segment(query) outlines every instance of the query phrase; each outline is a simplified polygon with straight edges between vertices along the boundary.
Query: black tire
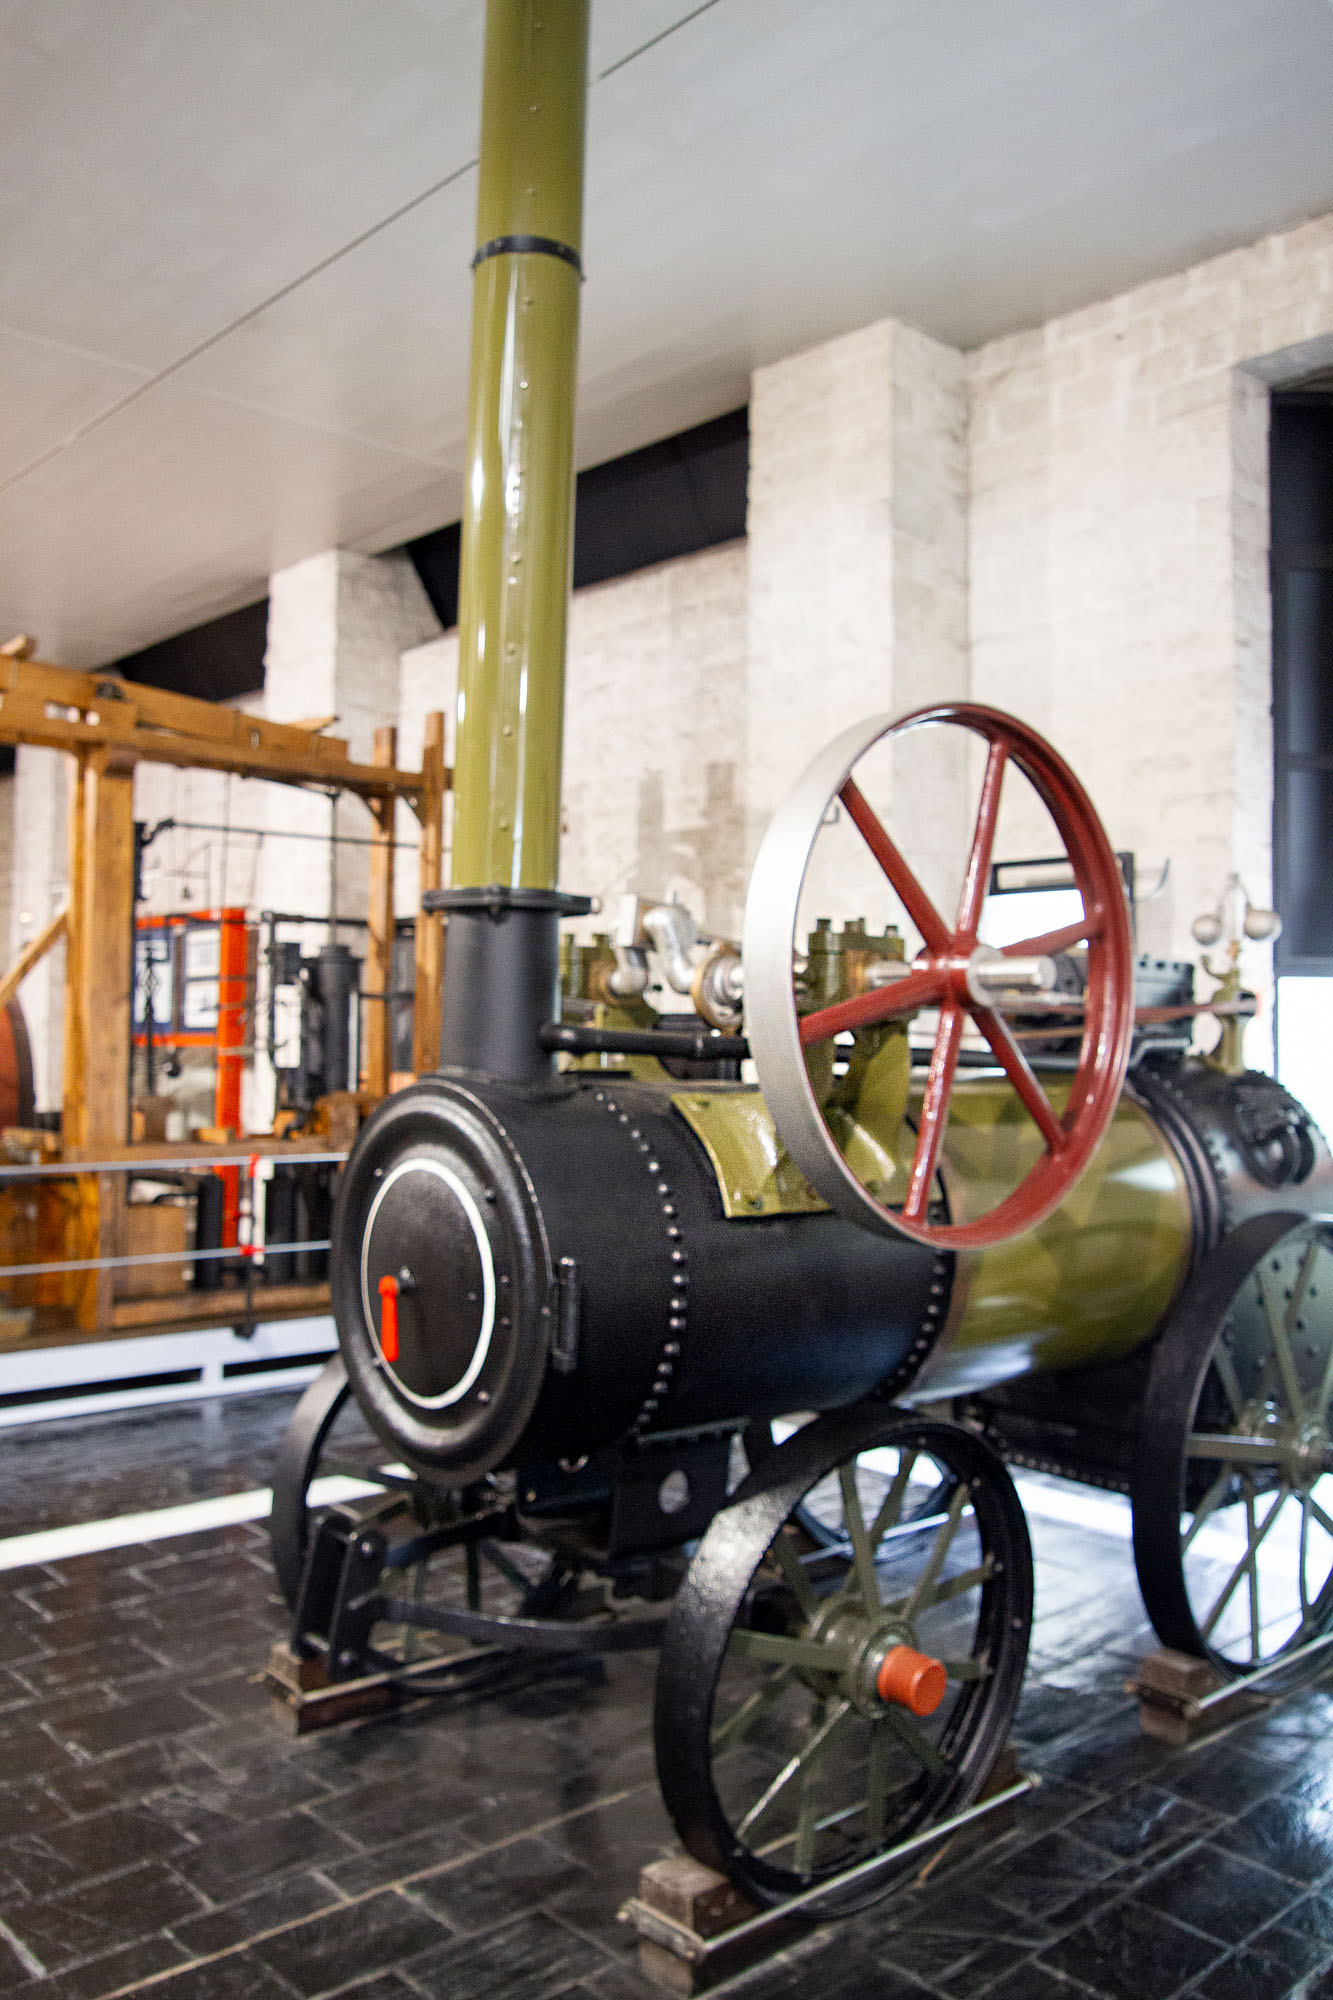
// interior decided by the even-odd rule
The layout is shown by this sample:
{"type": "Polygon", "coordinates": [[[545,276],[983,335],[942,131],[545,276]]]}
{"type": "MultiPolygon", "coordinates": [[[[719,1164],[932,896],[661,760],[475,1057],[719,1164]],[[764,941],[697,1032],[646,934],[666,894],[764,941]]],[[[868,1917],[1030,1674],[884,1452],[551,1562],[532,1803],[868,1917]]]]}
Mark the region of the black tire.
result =
{"type": "MultiPolygon", "coordinates": [[[[762,1905],[815,1886],[976,1800],[1006,1739],[1021,1689],[1032,1615],[1032,1557],[1021,1506],[1002,1461],[970,1431],[881,1406],[864,1405],[812,1421],[762,1462],[703,1537],[667,1623],[657,1679],[655,1730],[658,1776],[666,1806],[687,1849],[762,1905]],[[930,1718],[918,1720],[874,1693],[875,1663],[892,1643],[928,1651],[947,1640],[951,1672],[946,1696],[930,1718]],[[807,1523],[849,1521],[851,1493],[860,1512],[863,1549],[853,1548],[854,1533],[812,1540],[807,1523]],[[800,1810],[784,1779],[768,1807],[760,1803],[794,1759],[800,1771],[800,1810]],[[920,1507],[946,1489],[950,1495],[945,1526],[920,1507]],[[864,1582],[867,1561],[875,1583],[873,1608],[864,1582]],[[890,1790],[894,1764],[907,1775],[890,1790]],[[780,1833],[796,1809],[797,1828],[780,1833]]],[[[885,1894],[893,1883],[878,1877],[874,1889],[820,1903],[820,1914],[845,1914],[885,1894]]]]}

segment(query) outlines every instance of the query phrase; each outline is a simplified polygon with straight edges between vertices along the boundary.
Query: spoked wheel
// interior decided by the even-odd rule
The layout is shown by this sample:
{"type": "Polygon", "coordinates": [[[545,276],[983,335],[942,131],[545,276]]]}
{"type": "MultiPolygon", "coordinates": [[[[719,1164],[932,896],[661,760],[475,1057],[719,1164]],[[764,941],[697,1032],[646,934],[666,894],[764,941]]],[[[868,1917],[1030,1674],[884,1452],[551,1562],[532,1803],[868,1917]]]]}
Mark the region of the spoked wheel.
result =
{"type": "Polygon", "coordinates": [[[746,1027],[764,1093],[784,1144],[806,1177],[835,1209],[873,1228],[949,1249],[983,1248],[1038,1224],[1058,1205],[1083,1169],[1109,1122],[1123,1081],[1133,1024],[1133,962],[1127,909],[1119,866],[1091,802],[1072,770],[1041,737],[1011,716],[973,704],[955,703],[859,725],[837,738],[813,761],[768,828],[751,880],[744,930],[746,1027]],[[844,810],[923,945],[910,968],[886,963],[864,991],[830,1005],[802,1011],[793,983],[793,951],[802,893],[821,833],[836,806],[844,810]],[[872,806],[855,773],[869,753],[892,738],[947,725],[984,741],[987,759],[955,917],[947,922],[872,806]],[[922,1010],[938,1010],[938,1025],[903,1186],[896,1198],[854,1171],[830,1126],[810,1074],[814,1056],[841,1034],[908,1018],[922,1010]],[[982,1215],[944,1220],[932,1207],[966,1024],[971,1020],[1035,1127],[1043,1149],[1021,1181],[982,1215]],[[1011,769],[1021,773],[1062,841],[1083,914],[1062,928],[993,950],[978,943],[1005,778],[1011,769]],[[1056,977],[1051,957],[1078,946],[1087,948],[1080,1053],[1067,1089],[1054,1102],[1004,1017],[1006,1009],[1040,1007],[1056,977]]]}
{"type": "MultiPolygon", "coordinates": [[[[765,1460],[705,1533],[668,1619],[658,1674],[655,1717],[657,1767],[664,1800],[685,1846],[763,1905],[818,1885],[975,1800],[1004,1742],[1020,1693],[1033,1605],[1030,1549],[1021,1507],[1000,1459],[968,1431],[896,1411],[864,1406],[812,1421],[765,1460]],[[947,1492],[943,1516],[928,1508],[947,1492]]],[[[877,1878],[874,1890],[830,1898],[839,1915],[872,1900],[888,1886],[877,1878]]]]}
{"type": "MultiPolygon", "coordinates": [[[[1207,1659],[1223,1677],[1239,1677],[1298,1653],[1333,1629],[1333,1221],[1270,1213],[1243,1224],[1206,1259],[1159,1337],[1142,1410],[1133,1492],[1134,1547],[1140,1587],[1151,1620],[1164,1645],[1207,1659]]],[[[1333,1646],[1267,1674],[1266,1688],[1275,1693],[1333,1665],[1333,1646]]]]}
{"type": "Polygon", "coordinates": [[[557,1616],[577,1590],[578,1573],[541,1548],[515,1545],[484,1531],[488,1514],[497,1516],[497,1530],[505,1530],[505,1495],[487,1490],[460,1491],[432,1485],[391,1459],[386,1447],[365,1422],[351,1391],[340,1356],[335,1355],[301,1398],[281,1444],[274,1479],[270,1542],[275,1571],[287,1606],[295,1611],[314,1525],[322,1511],[332,1505],[353,1511],[361,1525],[380,1530],[404,1559],[386,1570],[386,1587],[420,1600],[427,1595],[497,1618],[557,1616]],[[457,1538],[419,1557],[433,1530],[459,1530],[457,1538]],[[462,1532],[471,1520],[477,1522],[477,1533],[462,1532]]]}

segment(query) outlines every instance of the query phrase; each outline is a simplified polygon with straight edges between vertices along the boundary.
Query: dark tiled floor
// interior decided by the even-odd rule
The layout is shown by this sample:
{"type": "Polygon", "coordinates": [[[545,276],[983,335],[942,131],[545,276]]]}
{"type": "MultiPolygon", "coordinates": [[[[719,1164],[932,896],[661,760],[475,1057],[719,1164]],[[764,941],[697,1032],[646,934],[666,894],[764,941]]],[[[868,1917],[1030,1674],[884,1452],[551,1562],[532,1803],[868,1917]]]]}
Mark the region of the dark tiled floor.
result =
{"type": "MultiPolygon", "coordinates": [[[[0,2000],[100,2000],[126,1992],[176,2000],[555,2000],[648,2000],[617,1910],[645,1860],[670,1848],[647,1745],[653,1663],[640,1657],[526,1669],[495,1687],[297,1743],[278,1730],[252,1677],[281,1624],[259,1528],[240,1527],[0,1574],[0,2000]]],[[[750,2000],[1312,2000],[1333,1994],[1333,1694],[1311,1691],[1184,1752],[1143,1740],[1122,1684],[1129,1660],[1149,1642],[1125,1545],[1038,1520],[1039,1617],[1018,1734],[1024,1764],[1045,1780],[1007,1836],[835,1930],[811,1934],[730,1989],[750,2000]]],[[[0,1534],[263,1485],[290,1398],[268,1396],[8,1432],[0,1455],[0,1534]]]]}

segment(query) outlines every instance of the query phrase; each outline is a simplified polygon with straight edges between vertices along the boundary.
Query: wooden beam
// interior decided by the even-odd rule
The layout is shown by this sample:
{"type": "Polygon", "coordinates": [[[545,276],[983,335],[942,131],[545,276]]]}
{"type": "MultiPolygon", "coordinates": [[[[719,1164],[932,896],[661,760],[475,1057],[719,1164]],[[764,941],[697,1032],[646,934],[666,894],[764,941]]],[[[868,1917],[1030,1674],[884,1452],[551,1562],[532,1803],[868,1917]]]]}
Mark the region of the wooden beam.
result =
{"type": "MultiPolygon", "coordinates": [[[[378,1099],[388,1094],[392,1062],[392,1010],[387,996],[391,988],[395,919],[394,903],[395,801],[390,798],[370,802],[374,825],[369,856],[368,945],[364,976],[367,1005],[365,1020],[365,1088],[378,1099]]],[[[397,754],[397,730],[392,727],[381,727],[374,734],[373,761],[376,766],[393,767],[397,754]]]]}
{"type": "Polygon", "coordinates": [[[68,920],[68,908],[61,910],[42,931],[25,945],[12,966],[0,979],[0,1011],[4,1010],[15,996],[22,982],[46,953],[66,932],[68,920]]]}
{"type": "Polygon", "coordinates": [[[368,797],[403,796],[415,801],[422,785],[419,773],[352,762],[346,742],[297,725],[271,722],[224,706],[102,676],[89,675],[48,663],[0,657],[0,741],[71,750],[118,746],[144,761],[221,770],[288,783],[338,787],[368,797]]]}
{"type": "MultiPolygon", "coordinates": [[[[415,937],[414,1068],[418,1076],[438,1068],[440,1053],[442,981],[445,938],[443,914],[417,910],[415,937]]],[[[443,803],[448,780],[444,762],[444,714],[435,710],[426,715],[422,763],[420,874],[420,893],[442,886],[443,848],[443,803]]]]}

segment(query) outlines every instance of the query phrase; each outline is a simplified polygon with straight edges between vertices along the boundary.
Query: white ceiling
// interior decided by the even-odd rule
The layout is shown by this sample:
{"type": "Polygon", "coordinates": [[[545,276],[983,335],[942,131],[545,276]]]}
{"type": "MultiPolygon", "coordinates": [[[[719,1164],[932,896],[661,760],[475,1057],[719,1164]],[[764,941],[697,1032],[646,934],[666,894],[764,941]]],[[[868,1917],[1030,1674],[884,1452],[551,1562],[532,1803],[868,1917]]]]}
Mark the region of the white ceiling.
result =
{"type": "MultiPolygon", "coordinates": [[[[0,0],[0,633],[34,631],[46,656],[94,666],[262,594],[269,570],[336,543],[375,551],[459,516],[483,0],[0,0]]],[[[965,347],[1333,207],[1333,4],[1325,0],[594,0],[579,462],[595,463],[740,404],[753,365],[888,313],[965,347]]]]}

